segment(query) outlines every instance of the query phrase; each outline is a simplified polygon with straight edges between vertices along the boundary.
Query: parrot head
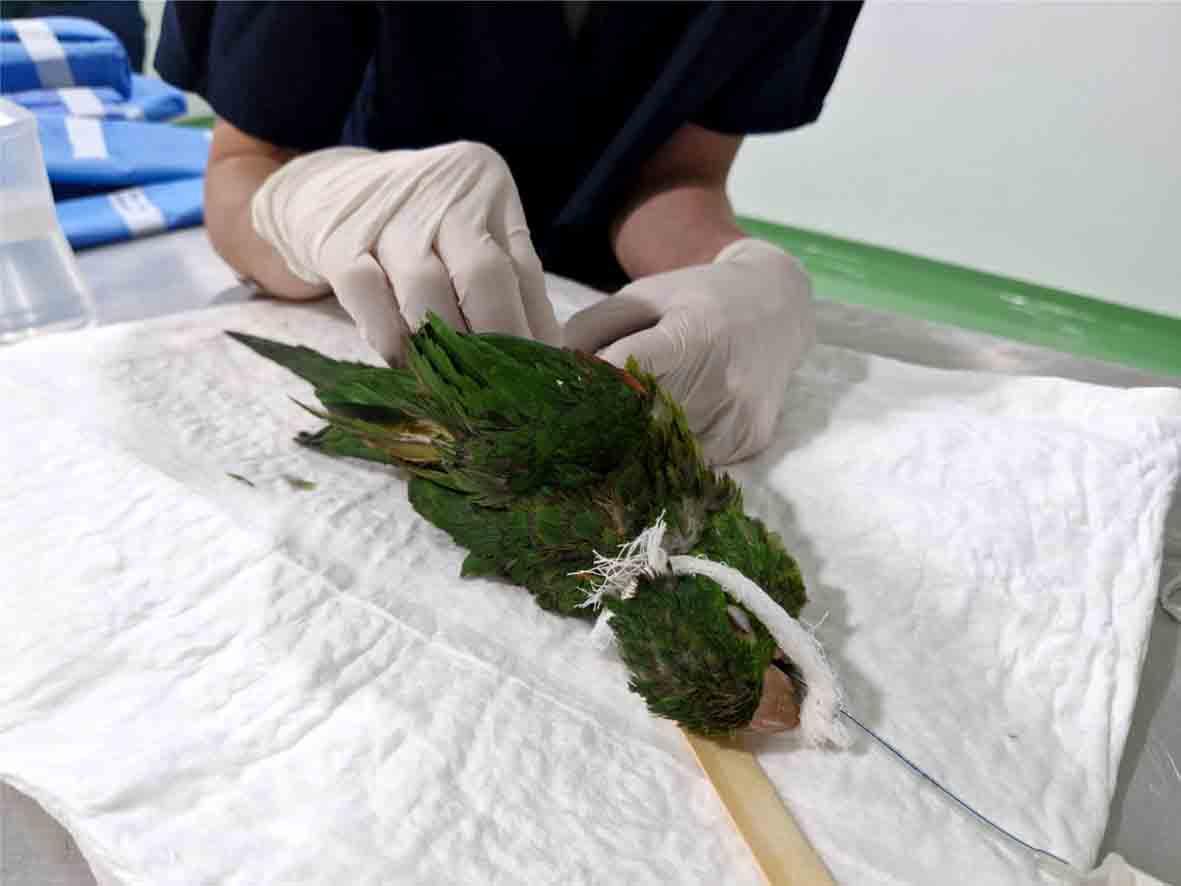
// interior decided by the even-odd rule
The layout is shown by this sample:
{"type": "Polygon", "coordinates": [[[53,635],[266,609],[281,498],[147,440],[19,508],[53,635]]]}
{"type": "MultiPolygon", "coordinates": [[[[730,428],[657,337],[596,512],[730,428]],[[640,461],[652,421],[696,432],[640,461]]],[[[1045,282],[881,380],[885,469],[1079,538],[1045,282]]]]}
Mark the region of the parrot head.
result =
{"type": "MultiPolygon", "coordinates": [[[[779,732],[795,728],[799,722],[799,708],[806,690],[796,669],[756,617],[728,597],[720,586],[707,577],[669,574],[642,579],[631,597],[605,599],[620,653],[631,674],[630,687],[645,699],[651,713],[674,720],[700,734],[723,734],[735,732],[779,732]]],[[[744,514],[738,504],[710,517],[690,553],[728,564],[742,571],[794,616],[802,606],[806,596],[800,570],[777,537],[759,521],[744,514]]]]}

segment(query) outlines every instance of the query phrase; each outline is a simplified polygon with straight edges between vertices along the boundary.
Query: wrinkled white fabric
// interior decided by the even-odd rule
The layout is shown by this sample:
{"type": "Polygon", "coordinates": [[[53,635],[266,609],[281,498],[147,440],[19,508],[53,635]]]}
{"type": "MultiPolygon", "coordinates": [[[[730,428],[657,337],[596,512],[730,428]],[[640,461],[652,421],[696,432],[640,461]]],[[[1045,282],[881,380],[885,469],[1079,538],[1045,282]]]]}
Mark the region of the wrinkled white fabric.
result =
{"type": "MultiPolygon", "coordinates": [[[[621,670],[584,642],[588,625],[542,612],[522,590],[501,583],[457,578],[464,552],[411,511],[401,479],[379,466],[328,458],[292,445],[292,434],[314,423],[289,397],[309,398],[308,386],[220,334],[226,327],[303,343],[342,357],[362,356],[352,324],[329,306],[256,303],[26,343],[0,352],[0,553],[0,777],[35,798],[78,837],[88,857],[125,886],[286,883],[758,884],[756,869],[672,725],[649,717],[621,670]]],[[[1132,709],[1161,567],[1163,524],[1178,473],[1181,392],[1165,389],[1122,391],[1056,380],[937,371],[819,346],[792,379],[772,448],[737,471],[750,509],[779,531],[800,561],[812,598],[805,610],[843,683],[850,709],[968,802],[1028,840],[1086,869],[1095,861],[1132,709]]],[[[847,752],[803,749],[788,736],[760,741],[759,759],[808,837],[843,884],[980,884],[1045,883],[1035,860],[983,828],[861,735],[847,752]]],[[[564,312],[587,294],[555,281],[564,312]]]]}
{"type": "Polygon", "coordinates": [[[1130,865],[1118,853],[1110,853],[1104,860],[1101,866],[1079,881],[1079,886],[1168,886],[1161,881],[1130,865]]]}
{"type": "Polygon", "coordinates": [[[427,149],[378,152],[360,148],[330,148],[295,158],[268,177],[250,202],[254,229],[277,250],[294,274],[309,283],[330,285],[366,341],[388,362],[401,362],[407,332],[418,328],[430,311],[457,328],[513,334],[558,344],[560,335],[546,291],[541,264],[532,245],[516,187],[506,163],[492,148],[475,142],[455,142],[427,149]]]}
{"type": "Polygon", "coordinates": [[[773,392],[782,391],[816,339],[810,279],[797,260],[766,241],[750,238],[731,243],[710,263],[640,278],[609,298],[588,307],[571,318],[565,330],[565,345],[595,354],[621,367],[633,356],[683,405],[688,423],[701,442],[704,455],[712,464],[726,464],[744,459],[763,449],[772,439],[783,402],[773,392]]]}
{"type": "Polygon", "coordinates": [[[1166,526],[1166,541],[1160,600],[1162,608],[1175,620],[1181,621],[1181,499],[1175,505],[1166,526]]]}

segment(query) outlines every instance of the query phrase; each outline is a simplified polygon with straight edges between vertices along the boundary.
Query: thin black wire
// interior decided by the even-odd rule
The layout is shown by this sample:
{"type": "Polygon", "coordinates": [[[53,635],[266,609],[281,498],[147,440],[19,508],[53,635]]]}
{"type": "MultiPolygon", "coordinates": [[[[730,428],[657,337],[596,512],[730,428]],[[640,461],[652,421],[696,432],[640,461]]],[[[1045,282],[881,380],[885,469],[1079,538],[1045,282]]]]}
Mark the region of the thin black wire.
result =
{"type": "Polygon", "coordinates": [[[839,712],[869,736],[885,748],[910,769],[974,817],[1016,843],[1035,853],[1046,856],[1071,869],[1070,863],[1053,853],[1032,845],[1001,826],[968,804],[909,759],[891,744],[857,719],[842,707],[839,712]]]}

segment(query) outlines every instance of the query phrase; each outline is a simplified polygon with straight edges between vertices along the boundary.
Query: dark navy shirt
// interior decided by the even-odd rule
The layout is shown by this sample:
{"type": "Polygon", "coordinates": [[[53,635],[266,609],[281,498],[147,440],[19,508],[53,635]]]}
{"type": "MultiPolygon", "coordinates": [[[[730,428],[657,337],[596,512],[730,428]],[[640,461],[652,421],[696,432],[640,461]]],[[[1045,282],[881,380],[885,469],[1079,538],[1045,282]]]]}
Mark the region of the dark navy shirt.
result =
{"type": "Polygon", "coordinates": [[[155,65],[166,81],[202,95],[220,116],[252,136],[285,147],[307,151],[345,143],[384,149],[425,147],[462,139],[483,142],[498,150],[513,171],[537,250],[547,268],[609,289],[625,281],[610,248],[608,229],[645,159],[687,121],[724,134],[747,134],[785,130],[813,122],[831,85],[861,5],[857,3],[590,3],[575,37],[559,2],[494,4],[355,2],[188,2],[168,3],[155,65]]]}

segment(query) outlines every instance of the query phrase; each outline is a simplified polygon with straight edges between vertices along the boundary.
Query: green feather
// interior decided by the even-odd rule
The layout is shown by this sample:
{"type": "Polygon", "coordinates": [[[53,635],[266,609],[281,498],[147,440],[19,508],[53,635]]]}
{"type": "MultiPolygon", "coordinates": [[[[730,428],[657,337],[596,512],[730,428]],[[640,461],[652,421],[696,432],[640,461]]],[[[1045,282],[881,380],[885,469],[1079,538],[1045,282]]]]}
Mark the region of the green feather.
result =
{"type": "MultiPolygon", "coordinates": [[[[544,609],[588,620],[598,615],[585,605],[595,553],[611,554],[663,514],[668,524],[665,548],[728,563],[748,576],[794,617],[806,599],[800,571],[773,531],[742,512],[741,492],[731,479],[706,467],[680,407],[632,360],[624,372],[595,357],[507,336],[461,334],[432,315],[410,340],[405,368],[384,368],[333,360],[311,350],[235,333],[232,337],[311,382],[323,409],[308,409],[328,423],[322,430],[299,435],[298,442],[330,455],[361,458],[403,467],[410,472],[409,500],[418,512],[468,550],[462,575],[504,579],[525,587],[544,609]]],[[[606,601],[632,687],[654,712],[705,734],[727,733],[748,724],[759,702],[763,675],[777,650],[766,629],[747,612],[754,633],[736,631],[729,613],[733,604],[718,585],[706,578],[663,576],[643,581],[634,597],[606,601]]]]}

